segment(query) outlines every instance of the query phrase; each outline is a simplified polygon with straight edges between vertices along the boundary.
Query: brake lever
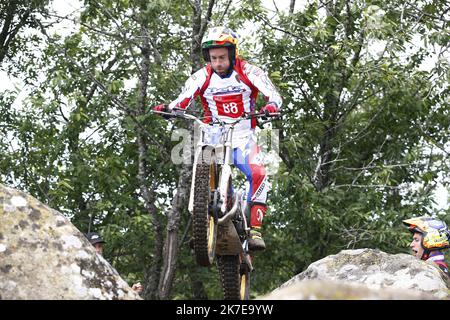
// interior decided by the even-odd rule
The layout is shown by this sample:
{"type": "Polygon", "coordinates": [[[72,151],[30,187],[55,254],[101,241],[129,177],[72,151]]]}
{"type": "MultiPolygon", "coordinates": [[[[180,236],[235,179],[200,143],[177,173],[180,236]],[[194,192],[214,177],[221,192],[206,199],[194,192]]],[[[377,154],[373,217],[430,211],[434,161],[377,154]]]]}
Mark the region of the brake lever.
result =
{"type": "Polygon", "coordinates": [[[263,113],[259,114],[262,115],[259,117],[263,119],[259,121],[258,122],[258,128],[259,126],[262,130],[262,126],[266,124],[280,119],[281,117],[281,113],[279,112],[275,113],[269,113],[268,117],[267,115],[263,113]]]}
{"type": "Polygon", "coordinates": [[[170,112],[166,112],[160,111],[151,110],[151,112],[155,114],[162,115],[163,118],[165,119],[169,119],[176,118],[177,116],[177,115],[170,112]]]}

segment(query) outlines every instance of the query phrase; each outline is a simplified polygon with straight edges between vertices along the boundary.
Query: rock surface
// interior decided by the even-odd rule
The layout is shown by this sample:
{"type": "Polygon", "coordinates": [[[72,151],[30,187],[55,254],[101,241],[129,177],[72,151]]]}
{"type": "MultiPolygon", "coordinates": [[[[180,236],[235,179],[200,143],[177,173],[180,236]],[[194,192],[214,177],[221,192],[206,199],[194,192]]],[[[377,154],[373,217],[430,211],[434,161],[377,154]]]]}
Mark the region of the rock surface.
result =
{"type": "Polygon", "coordinates": [[[344,250],[337,254],[329,256],[313,263],[304,271],[282,285],[271,293],[261,298],[266,299],[450,299],[448,281],[440,270],[432,263],[419,260],[411,255],[403,254],[390,255],[379,250],[369,249],[359,249],[357,250],[344,250]]]}
{"type": "Polygon", "coordinates": [[[4,186],[0,184],[0,299],[44,299],[48,300],[63,299],[141,299],[119,275],[115,269],[101,256],[96,253],[93,247],[81,232],[73,226],[69,220],[60,213],[44,205],[32,197],[24,193],[4,186]]]}
{"type": "Polygon", "coordinates": [[[409,290],[405,290],[387,288],[377,289],[371,289],[365,285],[354,282],[348,282],[332,280],[303,280],[278,289],[267,295],[259,298],[263,300],[432,300],[437,298],[428,293],[412,292],[409,290]]]}

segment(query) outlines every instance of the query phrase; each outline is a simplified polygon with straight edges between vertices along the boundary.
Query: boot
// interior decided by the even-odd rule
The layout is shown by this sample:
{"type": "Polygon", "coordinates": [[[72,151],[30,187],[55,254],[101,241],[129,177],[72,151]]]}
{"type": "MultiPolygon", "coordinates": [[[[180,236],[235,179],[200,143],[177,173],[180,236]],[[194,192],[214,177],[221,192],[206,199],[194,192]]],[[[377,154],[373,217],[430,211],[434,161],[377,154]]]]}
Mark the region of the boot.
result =
{"type": "Polygon", "coordinates": [[[248,245],[249,251],[262,251],[266,249],[266,246],[264,241],[262,238],[261,233],[257,227],[255,228],[252,227],[250,231],[250,238],[248,242],[248,245]]]}
{"type": "Polygon", "coordinates": [[[267,209],[266,203],[251,202],[250,215],[250,223],[251,231],[250,229],[249,250],[252,251],[260,251],[265,250],[266,247],[261,235],[261,231],[263,219],[267,209]]]}

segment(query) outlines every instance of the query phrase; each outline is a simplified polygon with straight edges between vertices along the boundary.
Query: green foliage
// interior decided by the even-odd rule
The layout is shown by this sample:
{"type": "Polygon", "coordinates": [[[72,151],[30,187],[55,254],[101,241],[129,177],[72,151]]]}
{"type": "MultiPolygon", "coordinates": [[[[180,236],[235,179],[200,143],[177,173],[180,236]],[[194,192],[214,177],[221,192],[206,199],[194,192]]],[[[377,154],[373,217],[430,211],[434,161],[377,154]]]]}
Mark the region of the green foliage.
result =
{"type": "Polygon", "coordinates": [[[4,1],[0,2],[0,28],[1,32],[0,41],[0,70],[4,70],[13,75],[18,75],[26,72],[28,77],[34,78],[37,73],[27,64],[22,64],[22,58],[36,58],[35,47],[39,45],[40,39],[35,30],[48,15],[50,0],[16,0],[14,1],[4,1]]]}
{"type": "MultiPolygon", "coordinates": [[[[398,24],[399,12],[395,2],[351,4],[351,10],[339,2],[327,4],[327,13],[320,10],[314,2],[292,16],[280,16],[280,33],[266,25],[260,36],[265,48],[259,62],[271,70],[284,98],[283,140],[281,144],[281,153],[285,166],[274,179],[271,211],[265,224],[268,251],[261,262],[267,269],[259,270],[255,283],[257,290],[267,291],[305,269],[310,263],[330,254],[349,248],[372,247],[392,253],[407,252],[408,235],[402,227],[401,220],[414,215],[436,214],[432,208],[432,193],[440,172],[448,172],[448,153],[435,151],[448,143],[448,117],[442,107],[450,99],[436,70],[426,71],[418,69],[429,55],[420,48],[406,59],[400,57],[411,37],[418,27],[412,12],[404,12],[401,30],[398,24]],[[385,46],[384,55],[378,55],[372,45],[376,42],[385,46]],[[439,137],[429,138],[439,131],[439,137]],[[268,270],[280,270],[275,275],[268,270]]],[[[435,31],[422,33],[429,42],[440,27],[434,20],[425,27],[435,31]]],[[[448,185],[448,179],[440,180],[448,185]]]]}

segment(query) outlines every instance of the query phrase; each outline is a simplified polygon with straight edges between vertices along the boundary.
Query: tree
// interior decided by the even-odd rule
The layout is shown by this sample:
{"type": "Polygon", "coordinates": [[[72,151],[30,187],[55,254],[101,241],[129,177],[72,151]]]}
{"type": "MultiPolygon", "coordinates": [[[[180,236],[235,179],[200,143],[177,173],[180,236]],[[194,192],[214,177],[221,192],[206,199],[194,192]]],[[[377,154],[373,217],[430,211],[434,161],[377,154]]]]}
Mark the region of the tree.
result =
{"type": "MultiPolygon", "coordinates": [[[[405,234],[400,230],[401,220],[414,212],[429,213],[436,174],[441,170],[446,171],[448,155],[430,152],[430,134],[434,145],[444,146],[448,138],[434,133],[448,132],[448,117],[444,116],[449,94],[439,76],[446,67],[440,60],[435,68],[427,72],[418,68],[428,55],[428,48],[416,48],[404,58],[403,54],[412,44],[414,34],[419,34],[429,43],[438,38],[442,41],[442,28],[445,18],[417,16],[416,11],[427,12],[431,6],[418,7],[408,4],[400,8],[397,2],[373,2],[315,1],[309,3],[304,10],[289,16],[280,16],[279,24],[270,20],[262,13],[246,12],[247,16],[264,23],[262,39],[265,50],[261,59],[268,69],[280,71],[281,77],[277,82],[283,91],[285,116],[282,128],[281,156],[285,166],[277,179],[275,187],[276,192],[269,232],[272,236],[268,244],[269,248],[290,248],[285,250],[277,250],[267,264],[279,262],[289,275],[300,272],[309,263],[343,248],[373,246],[389,251],[395,251],[404,245],[405,234]],[[418,192],[410,191],[413,184],[424,185],[418,192]],[[431,117],[434,127],[429,126],[431,117]]],[[[432,12],[438,12],[443,3],[434,1],[432,12]]],[[[448,47],[443,47],[442,55],[448,47]]]]}
{"type": "MultiPolygon", "coordinates": [[[[11,1],[4,1],[0,2],[0,65],[2,69],[5,61],[20,68],[20,62],[13,59],[21,56],[25,50],[28,54],[32,54],[31,49],[34,44],[39,40],[35,37],[26,36],[24,31],[30,29],[35,29],[40,19],[48,15],[48,9],[49,1],[32,0],[32,1],[15,0],[11,1]]],[[[9,69],[10,72],[14,69],[9,69]]]]}
{"type": "MultiPolygon", "coordinates": [[[[181,214],[186,210],[189,196],[192,173],[192,164],[187,164],[183,163],[180,174],[177,187],[177,192],[172,201],[172,207],[168,214],[167,232],[164,251],[164,266],[159,287],[161,299],[167,299],[170,294],[174,279],[179,252],[179,237],[178,233],[181,214]]],[[[190,1],[192,12],[192,25],[190,57],[192,72],[196,71],[202,67],[201,62],[201,41],[205,33],[208,24],[211,18],[213,8],[215,4],[215,0],[203,1],[200,0],[190,1]],[[206,13],[201,7],[207,5],[206,13]]],[[[202,284],[193,280],[193,284],[200,287],[200,294],[203,294],[202,284]]],[[[193,128],[192,123],[186,128],[192,132],[193,128]]]]}

